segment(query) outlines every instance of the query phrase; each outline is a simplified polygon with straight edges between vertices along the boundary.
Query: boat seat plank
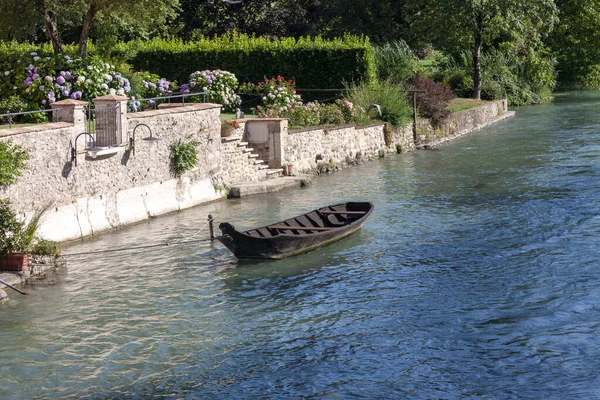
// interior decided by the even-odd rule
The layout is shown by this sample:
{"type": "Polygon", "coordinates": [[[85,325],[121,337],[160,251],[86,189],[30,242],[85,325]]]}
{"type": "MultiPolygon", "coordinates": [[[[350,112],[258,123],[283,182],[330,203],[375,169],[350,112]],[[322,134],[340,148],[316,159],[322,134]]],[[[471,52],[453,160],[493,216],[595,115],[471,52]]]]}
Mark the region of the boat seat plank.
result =
{"type": "Polygon", "coordinates": [[[276,225],[271,225],[273,226],[269,226],[269,228],[281,230],[304,230],[323,231],[335,229],[337,228],[335,227],[312,227],[298,226],[276,225]]]}
{"type": "Polygon", "coordinates": [[[358,215],[363,215],[367,213],[366,211],[320,211],[324,214],[335,214],[333,215],[339,214],[358,215]]]}

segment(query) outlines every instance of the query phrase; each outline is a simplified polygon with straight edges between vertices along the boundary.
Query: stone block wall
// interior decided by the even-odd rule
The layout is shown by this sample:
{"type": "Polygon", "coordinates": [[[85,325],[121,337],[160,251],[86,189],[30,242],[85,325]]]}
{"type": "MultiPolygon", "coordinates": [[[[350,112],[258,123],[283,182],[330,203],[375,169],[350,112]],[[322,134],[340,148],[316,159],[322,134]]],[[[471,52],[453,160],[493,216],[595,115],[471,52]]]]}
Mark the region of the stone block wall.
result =
{"type": "Polygon", "coordinates": [[[473,130],[486,125],[493,121],[514,114],[508,111],[508,104],[506,99],[486,103],[478,107],[453,113],[450,117],[447,123],[438,129],[434,129],[429,119],[420,119],[417,124],[417,145],[425,145],[447,140],[453,136],[459,135],[464,132],[473,130]]]}
{"type": "Polygon", "coordinates": [[[397,143],[405,149],[413,148],[412,131],[412,125],[394,132],[391,142],[386,146],[383,123],[360,127],[354,126],[344,126],[332,128],[322,128],[306,130],[298,130],[289,132],[284,148],[284,163],[292,165],[293,170],[297,172],[307,172],[316,170],[321,162],[339,165],[349,164],[359,160],[378,157],[380,150],[387,152],[395,152],[397,143]]]}
{"type": "Polygon", "coordinates": [[[213,186],[213,179],[221,171],[220,106],[212,104],[193,104],[177,108],[142,112],[128,115],[126,138],[131,138],[136,127],[141,124],[145,125],[136,130],[134,155],[127,140],[111,154],[92,158],[84,149],[88,137],[78,137],[76,161],[71,161],[71,147],[75,145],[75,138],[84,131],[82,126],[68,122],[40,125],[34,127],[1,131],[0,140],[10,140],[26,149],[30,155],[29,166],[15,184],[1,190],[0,196],[10,198],[17,210],[25,216],[49,203],[54,206],[45,214],[40,232],[43,237],[60,241],[78,238],[205,202],[225,196],[213,186]],[[170,145],[179,140],[199,142],[198,149],[199,164],[195,169],[178,178],[174,176],[170,166],[170,145]],[[144,141],[150,132],[162,140],[155,142],[144,141]]]}

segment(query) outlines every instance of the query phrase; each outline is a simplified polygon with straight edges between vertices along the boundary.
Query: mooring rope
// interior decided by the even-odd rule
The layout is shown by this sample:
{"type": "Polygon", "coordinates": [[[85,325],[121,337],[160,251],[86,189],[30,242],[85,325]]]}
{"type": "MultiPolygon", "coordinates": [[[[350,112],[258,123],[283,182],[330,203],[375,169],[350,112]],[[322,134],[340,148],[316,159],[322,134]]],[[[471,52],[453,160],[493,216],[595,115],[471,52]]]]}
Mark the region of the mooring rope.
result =
{"type": "Polygon", "coordinates": [[[207,227],[215,219],[211,217],[208,222],[195,233],[190,237],[186,240],[181,241],[181,239],[172,241],[171,242],[167,241],[163,243],[130,247],[124,248],[109,249],[103,250],[91,251],[76,253],[71,253],[61,254],[62,257],[69,257],[96,254],[108,253],[128,251],[138,250],[159,247],[167,247],[173,245],[181,245],[194,243],[198,243],[208,241],[212,241],[212,238],[202,239],[188,240],[195,237],[207,227]]]}

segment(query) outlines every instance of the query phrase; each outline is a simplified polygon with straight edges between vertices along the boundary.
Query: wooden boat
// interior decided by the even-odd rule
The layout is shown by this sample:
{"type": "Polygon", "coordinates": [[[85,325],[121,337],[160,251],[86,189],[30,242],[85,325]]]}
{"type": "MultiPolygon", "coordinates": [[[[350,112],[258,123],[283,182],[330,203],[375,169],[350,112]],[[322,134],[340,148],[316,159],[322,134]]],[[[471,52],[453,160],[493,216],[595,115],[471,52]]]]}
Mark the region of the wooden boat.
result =
{"type": "Polygon", "coordinates": [[[223,235],[216,238],[222,243],[238,258],[282,259],[304,253],[340,240],[356,232],[363,224],[370,215],[374,207],[371,202],[349,202],[328,206],[279,222],[241,232],[229,223],[221,223],[219,227],[223,235]]]}

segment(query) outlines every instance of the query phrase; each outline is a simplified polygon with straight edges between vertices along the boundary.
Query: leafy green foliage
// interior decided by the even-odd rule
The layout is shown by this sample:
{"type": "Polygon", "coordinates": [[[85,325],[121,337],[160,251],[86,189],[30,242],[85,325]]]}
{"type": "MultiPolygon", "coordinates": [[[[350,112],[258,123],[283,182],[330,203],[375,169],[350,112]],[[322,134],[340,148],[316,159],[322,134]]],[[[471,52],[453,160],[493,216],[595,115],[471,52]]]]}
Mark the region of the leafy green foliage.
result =
{"type": "Polygon", "coordinates": [[[393,82],[402,83],[406,83],[415,75],[419,68],[419,61],[405,41],[400,40],[387,43],[383,45],[374,47],[374,53],[376,61],[379,79],[384,80],[388,79],[393,82]]]}
{"type": "Polygon", "coordinates": [[[183,173],[192,169],[197,165],[198,161],[196,147],[200,143],[196,141],[184,142],[180,140],[171,144],[171,165],[173,170],[177,176],[183,175],[183,173]]]}
{"type": "Polygon", "coordinates": [[[406,91],[396,84],[388,80],[372,85],[365,84],[367,83],[347,85],[348,99],[355,105],[367,110],[370,108],[372,104],[378,104],[381,108],[382,115],[381,119],[390,123],[393,127],[405,126],[411,120],[412,112],[412,108],[408,102],[408,97],[406,91]]]}
{"type": "Polygon", "coordinates": [[[7,199],[0,199],[0,257],[10,253],[24,253],[28,254],[32,251],[35,235],[39,227],[42,216],[49,207],[49,205],[36,212],[28,224],[18,220],[16,213],[12,208],[11,202],[7,199]]]}
{"type": "Polygon", "coordinates": [[[50,256],[55,257],[61,255],[61,248],[59,243],[50,240],[40,239],[33,246],[31,252],[36,255],[45,256],[50,256]]]}
{"type": "MultiPolygon", "coordinates": [[[[481,98],[485,100],[492,100],[507,97],[511,105],[539,104],[548,101],[556,84],[556,73],[554,61],[543,48],[537,51],[532,50],[523,54],[509,46],[504,46],[501,50],[491,49],[484,53],[481,59],[483,78],[481,98]]],[[[448,85],[454,93],[461,97],[468,97],[473,90],[472,68],[473,69],[472,51],[466,50],[434,67],[436,72],[432,74],[433,78],[448,85]]]]}
{"type": "Polygon", "coordinates": [[[22,170],[25,168],[29,159],[29,154],[20,145],[13,145],[11,141],[6,141],[0,140],[0,187],[6,186],[15,183],[18,177],[22,175],[22,170]]]}
{"type": "Polygon", "coordinates": [[[600,40],[600,0],[555,0],[560,12],[560,22],[550,36],[547,42],[557,57],[558,64],[557,68],[560,72],[558,78],[561,85],[574,85],[590,87],[600,87],[600,48],[598,44],[600,40]]]}
{"type": "Polygon", "coordinates": [[[343,82],[376,81],[376,66],[372,48],[367,37],[348,36],[327,40],[321,37],[313,37],[272,39],[267,37],[255,37],[237,34],[229,34],[211,39],[203,38],[193,42],[157,39],[150,41],[138,41],[125,43],[115,46],[111,55],[121,58],[130,57],[126,60],[132,63],[136,69],[149,71],[182,82],[200,67],[207,69],[224,69],[235,74],[240,82],[260,82],[264,77],[281,75],[294,80],[300,88],[340,88],[343,82]]]}
{"type": "Polygon", "coordinates": [[[12,209],[10,201],[7,199],[0,199],[0,256],[4,256],[10,253],[13,253],[18,251],[20,247],[19,242],[19,237],[18,233],[23,229],[24,224],[17,219],[16,212],[12,209]]]}

